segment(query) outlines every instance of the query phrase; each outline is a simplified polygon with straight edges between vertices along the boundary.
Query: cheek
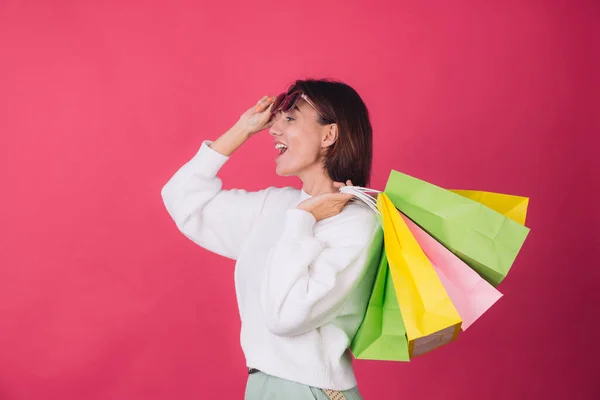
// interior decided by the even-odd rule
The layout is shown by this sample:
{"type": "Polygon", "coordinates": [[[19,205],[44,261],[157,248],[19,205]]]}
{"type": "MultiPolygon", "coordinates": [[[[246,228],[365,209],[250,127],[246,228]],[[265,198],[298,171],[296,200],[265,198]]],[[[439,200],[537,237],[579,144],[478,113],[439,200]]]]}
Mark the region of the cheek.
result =
{"type": "Polygon", "coordinates": [[[298,154],[308,161],[313,161],[313,160],[318,158],[320,153],[320,146],[318,143],[310,142],[306,142],[299,146],[299,150],[298,154]]]}
{"type": "Polygon", "coordinates": [[[294,155],[306,162],[312,162],[316,161],[320,158],[321,152],[321,144],[320,139],[314,135],[306,135],[294,141],[293,147],[294,151],[294,155]]]}

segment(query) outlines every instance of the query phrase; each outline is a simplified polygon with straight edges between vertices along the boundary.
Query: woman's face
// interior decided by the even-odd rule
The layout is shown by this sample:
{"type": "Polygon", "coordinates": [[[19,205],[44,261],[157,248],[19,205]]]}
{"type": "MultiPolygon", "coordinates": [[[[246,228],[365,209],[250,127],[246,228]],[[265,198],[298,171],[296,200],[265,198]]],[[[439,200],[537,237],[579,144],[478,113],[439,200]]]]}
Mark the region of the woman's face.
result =
{"type": "Polygon", "coordinates": [[[320,125],[317,121],[319,117],[317,112],[305,101],[301,99],[293,109],[286,113],[280,112],[275,116],[276,120],[269,130],[270,134],[274,137],[277,150],[276,165],[276,173],[281,176],[297,176],[316,167],[321,169],[323,149],[332,144],[329,138],[330,125],[320,125]]]}

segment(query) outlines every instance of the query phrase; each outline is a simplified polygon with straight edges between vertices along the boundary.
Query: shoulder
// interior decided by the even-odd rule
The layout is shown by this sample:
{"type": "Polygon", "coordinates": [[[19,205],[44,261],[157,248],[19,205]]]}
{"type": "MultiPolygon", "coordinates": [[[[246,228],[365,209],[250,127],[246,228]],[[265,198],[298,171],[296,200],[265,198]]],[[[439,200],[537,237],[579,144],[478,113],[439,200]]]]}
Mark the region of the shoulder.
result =
{"type": "Polygon", "coordinates": [[[279,201],[284,200],[293,200],[297,199],[300,194],[300,190],[292,187],[279,187],[271,186],[264,189],[265,195],[271,200],[279,201]]]}
{"type": "Polygon", "coordinates": [[[341,213],[335,216],[319,222],[322,226],[322,234],[337,242],[345,242],[341,244],[349,244],[365,245],[370,243],[376,233],[380,228],[380,223],[376,213],[363,203],[357,201],[348,203],[341,213]]]}
{"type": "Polygon", "coordinates": [[[286,210],[293,202],[297,200],[300,194],[300,190],[292,187],[280,187],[270,186],[259,190],[250,190],[235,188],[233,188],[226,191],[232,196],[236,196],[243,200],[248,201],[253,200],[262,204],[262,210],[286,210]]]}
{"type": "Polygon", "coordinates": [[[283,210],[289,208],[290,204],[292,204],[297,201],[300,195],[300,190],[292,187],[279,187],[271,186],[263,189],[265,204],[269,210],[275,210],[279,209],[283,210]]]}
{"type": "Polygon", "coordinates": [[[346,206],[338,216],[338,223],[347,227],[359,228],[371,232],[379,226],[379,219],[374,211],[366,205],[358,201],[351,201],[346,206]]]}

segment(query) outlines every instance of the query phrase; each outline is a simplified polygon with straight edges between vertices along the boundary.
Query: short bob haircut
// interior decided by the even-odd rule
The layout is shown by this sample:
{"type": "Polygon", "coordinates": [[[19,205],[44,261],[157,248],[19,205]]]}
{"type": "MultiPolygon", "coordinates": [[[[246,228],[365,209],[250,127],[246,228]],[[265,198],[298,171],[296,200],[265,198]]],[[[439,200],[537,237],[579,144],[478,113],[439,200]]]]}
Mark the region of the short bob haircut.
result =
{"type": "Polygon", "coordinates": [[[289,87],[287,93],[291,93],[297,90],[305,93],[309,98],[323,114],[325,118],[318,116],[318,122],[322,125],[336,123],[338,127],[338,137],[334,144],[326,150],[323,166],[331,179],[338,182],[352,181],[353,185],[366,187],[369,183],[372,165],[372,128],[367,107],[356,91],[351,87],[344,83],[327,79],[310,79],[306,80],[298,80],[289,87]]]}

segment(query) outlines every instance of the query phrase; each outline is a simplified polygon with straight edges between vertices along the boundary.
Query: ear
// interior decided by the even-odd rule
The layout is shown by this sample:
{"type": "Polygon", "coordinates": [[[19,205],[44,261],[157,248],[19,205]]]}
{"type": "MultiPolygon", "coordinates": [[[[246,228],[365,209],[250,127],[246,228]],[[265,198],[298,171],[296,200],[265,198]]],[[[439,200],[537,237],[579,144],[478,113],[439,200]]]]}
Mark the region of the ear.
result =
{"type": "Polygon", "coordinates": [[[338,138],[338,125],[334,123],[330,124],[323,127],[324,131],[322,141],[322,147],[325,148],[332,146],[337,140],[338,138]]]}

